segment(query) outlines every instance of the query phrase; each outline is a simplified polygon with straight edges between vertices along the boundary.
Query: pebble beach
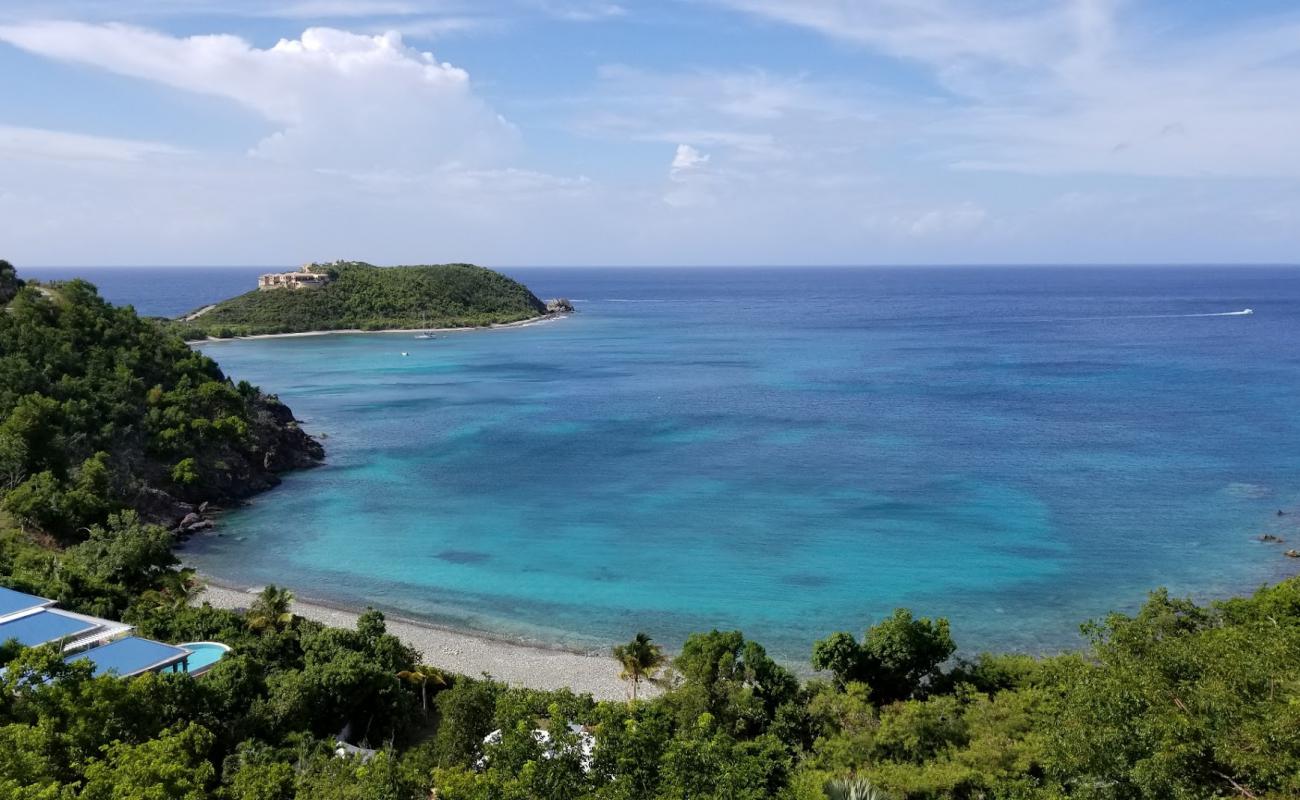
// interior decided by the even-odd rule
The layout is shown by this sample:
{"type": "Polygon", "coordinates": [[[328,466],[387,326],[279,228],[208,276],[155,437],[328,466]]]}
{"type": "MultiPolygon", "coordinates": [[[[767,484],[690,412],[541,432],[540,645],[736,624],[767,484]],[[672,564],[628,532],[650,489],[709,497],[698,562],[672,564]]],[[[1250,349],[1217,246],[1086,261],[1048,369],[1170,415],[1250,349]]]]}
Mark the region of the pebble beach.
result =
{"type": "MultiPolygon", "coordinates": [[[[599,700],[619,700],[627,697],[627,686],[619,678],[620,667],[613,659],[504,641],[446,629],[413,620],[385,615],[388,631],[422,654],[424,662],[452,672],[473,676],[485,673],[502,682],[534,689],[551,690],[567,687],[578,693],[589,693],[599,700]]],[[[358,612],[296,599],[291,610],[298,616],[332,626],[353,628],[358,617],[358,612]]],[[[252,605],[256,593],[210,583],[198,600],[218,608],[242,609],[252,605]]]]}

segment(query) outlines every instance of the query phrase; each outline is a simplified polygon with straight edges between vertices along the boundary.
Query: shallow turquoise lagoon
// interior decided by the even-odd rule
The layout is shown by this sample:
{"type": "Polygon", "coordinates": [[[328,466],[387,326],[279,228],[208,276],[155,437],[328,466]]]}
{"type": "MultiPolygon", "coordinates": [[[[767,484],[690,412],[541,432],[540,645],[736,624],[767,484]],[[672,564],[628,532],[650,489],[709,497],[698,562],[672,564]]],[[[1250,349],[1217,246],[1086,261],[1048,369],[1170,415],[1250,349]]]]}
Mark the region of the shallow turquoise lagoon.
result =
{"type": "Polygon", "coordinates": [[[1132,609],[1156,585],[1205,598],[1240,591],[1296,571],[1278,548],[1254,541],[1264,531],[1300,539],[1295,513],[1300,464],[1300,273],[1292,270],[595,270],[531,269],[515,273],[541,296],[572,296],[581,313],[539,326],[414,340],[409,334],[336,336],[231,342],[205,346],[229,374],[277,392],[327,447],[327,466],[288,477],[283,486],[226,517],[222,535],[193,539],[184,557],[208,573],[245,585],[285,584],[312,598],[358,603],[494,634],[583,648],[603,647],[642,629],[674,646],[694,630],[738,627],[791,662],[805,661],[812,640],[836,629],[858,630],[898,605],[949,618],[963,647],[1049,650],[1078,643],[1078,624],[1112,608],[1132,609]],[[1253,315],[1199,316],[1249,308],[1253,315]]]}

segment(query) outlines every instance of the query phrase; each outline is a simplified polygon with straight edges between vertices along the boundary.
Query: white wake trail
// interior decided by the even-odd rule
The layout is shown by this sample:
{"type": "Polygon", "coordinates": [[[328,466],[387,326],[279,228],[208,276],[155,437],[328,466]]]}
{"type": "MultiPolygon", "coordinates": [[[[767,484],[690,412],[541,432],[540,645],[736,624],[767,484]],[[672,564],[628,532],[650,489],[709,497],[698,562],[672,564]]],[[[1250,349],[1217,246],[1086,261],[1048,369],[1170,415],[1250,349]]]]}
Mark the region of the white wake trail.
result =
{"type": "Polygon", "coordinates": [[[1188,318],[1211,317],[1236,316],[1246,316],[1255,314],[1253,309],[1247,308],[1238,311],[1184,314],[1150,315],[1135,316],[1126,318],[1140,319],[1147,318],[1188,318]]]}
{"type": "Polygon", "coordinates": [[[1136,319],[1168,319],[1249,316],[1255,313],[1253,309],[1247,308],[1242,310],[1223,312],[1192,313],[1184,314],[1127,315],[1115,316],[1081,317],[1074,319],[1085,320],[1113,320],[1136,319]]]}

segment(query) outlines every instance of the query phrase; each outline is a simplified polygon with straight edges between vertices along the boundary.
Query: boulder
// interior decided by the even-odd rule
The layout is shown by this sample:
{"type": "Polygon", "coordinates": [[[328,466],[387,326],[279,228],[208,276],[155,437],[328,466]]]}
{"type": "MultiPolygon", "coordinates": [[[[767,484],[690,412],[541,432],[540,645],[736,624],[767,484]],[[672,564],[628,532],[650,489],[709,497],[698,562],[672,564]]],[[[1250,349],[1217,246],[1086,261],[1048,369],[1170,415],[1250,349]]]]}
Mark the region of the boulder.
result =
{"type": "Polygon", "coordinates": [[[195,510],[191,504],[182,501],[161,490],[146,486],[139,490],[132,505],[146,521],[162,524],[168,527],[173,527],[195,510]]]}
{"type": "Polygon", "coordinates": [[[554,298],[546,301],[545,305],[547,313],[555,314],[556,313],[571,313],[575,310],[571,301],[566,298],[554,298]]]}
{"type": "Polygon", "coordinates": [[[187,514],[180,520],[178,528],[187,529],[199,522],[204,518],[197,512],[192,512],[187,514]]]}
{"type": "Polygon", "coordinates": [[[1259,541],[1269,543],[1281,543],[1285,541],[1281,537],[1271,534],[1264,534],[1259,537],[1259,541]]]}

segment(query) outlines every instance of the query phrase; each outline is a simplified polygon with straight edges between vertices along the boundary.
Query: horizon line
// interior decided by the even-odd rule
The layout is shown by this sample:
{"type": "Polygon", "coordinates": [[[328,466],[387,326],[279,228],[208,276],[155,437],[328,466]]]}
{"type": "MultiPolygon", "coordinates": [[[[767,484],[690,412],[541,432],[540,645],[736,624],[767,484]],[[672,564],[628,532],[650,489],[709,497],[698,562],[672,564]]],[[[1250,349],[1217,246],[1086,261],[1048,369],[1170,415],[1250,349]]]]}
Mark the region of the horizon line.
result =
{"type": "MultiPolygon", "coordinates": [[[[1049,262],[972,262],[852,263],[795,264],[789,263],[742,264],[736,263],[696,264],[603,264],[597,263],[567,264],[485,264],[455,260],[416,264],[371,264],[376,267],[425,266],[459,263],[494,269],[871,269],[957,269],[980,268],[1028,268],[1057,269],[1084,268],[1120,269],[1131,268],[1300,268],[1300,261],[1182,262],[1165,261],[1049,262]]],[[[302,264],[174,264],[160,263],[144,264],[121,263],[117,264],[13,264],[15,270],[34,269],[280,269],[297,267],[302,264]]]]}

